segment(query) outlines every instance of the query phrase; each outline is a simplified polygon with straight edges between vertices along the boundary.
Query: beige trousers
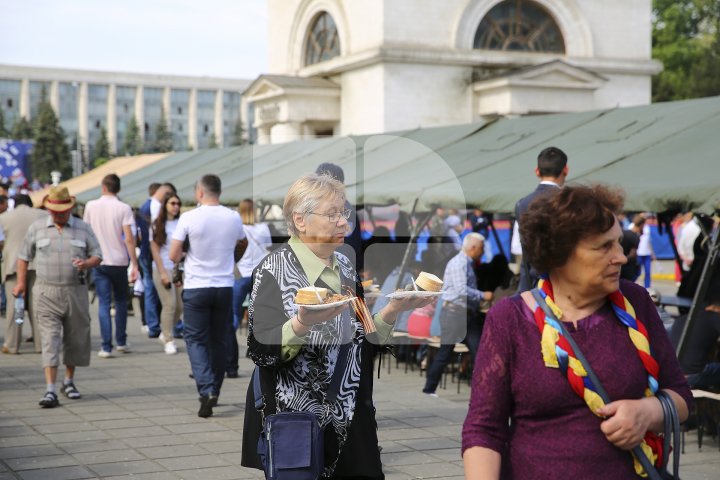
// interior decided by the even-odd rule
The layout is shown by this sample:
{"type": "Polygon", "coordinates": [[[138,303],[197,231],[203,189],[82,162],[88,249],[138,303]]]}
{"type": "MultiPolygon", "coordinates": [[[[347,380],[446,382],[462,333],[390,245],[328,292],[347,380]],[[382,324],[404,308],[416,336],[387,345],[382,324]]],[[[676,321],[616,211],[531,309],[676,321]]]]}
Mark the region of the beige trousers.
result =
{"type": "Polygon", "coordinates": [[[160,320],[163,337],[168,341],[173,340],[174,329],[182,315],[183,309],[183,304],[181,295],[182,291],[182,287],[176,287],[172,282],[169,289],[165,287],[162,283],[159,272],[153,268],[152,276],[155,287],[162,306],[161,316],[160,320]]]}
{"type": "Polygon", "coordinates": [[[86,285],[59,286],[44,284],[38,281],[35,286],[35,309],[42,342],[42,359],[43,367],[57,367],[61,362],[60,356],[63,356],[62,363],[67,366],[88,366],[90,362],[91,340],[88,290],[86,285]]]}
{"type": "Polygon", "coordinates": [[[4,342],[4,346],[8,349],[10,353],[14,354],[19,352],[22,339],[22,331],[23,327],[29,324],[34,344],[34,349],[36,353],[41,353],[41,341],[34,312],[33,300],[34,294],[33,289],[35,282],[35,270],[28,270],[27,274],[26,299],[27,299],[26,306],[28,313],[23,325],[17,325],[14,320],[14,299],[12,292],[17,283],[17,278],[16,274],[6,276],[5,289],[7,301],[6,312],[6,320],[7,324],[4,342]]]}

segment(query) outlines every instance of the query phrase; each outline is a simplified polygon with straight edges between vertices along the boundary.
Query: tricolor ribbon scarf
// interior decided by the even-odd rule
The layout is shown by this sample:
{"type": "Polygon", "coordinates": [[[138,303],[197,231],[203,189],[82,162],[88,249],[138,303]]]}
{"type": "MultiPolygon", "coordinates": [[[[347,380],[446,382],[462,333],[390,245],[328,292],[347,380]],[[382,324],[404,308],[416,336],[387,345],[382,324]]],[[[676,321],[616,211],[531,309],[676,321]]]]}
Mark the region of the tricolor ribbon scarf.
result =
{"type": "MultiPolygon", "coordinates": [[[[550,368],[559,368],[568,381],[574,392],[585,401],[592,413],[598,416],[597,410],[605,405],[582,364],[576,357],[572,347],[563,335],[561,329],[556,320],[546,316],[539,304],[535,309],[534,317],[541,334],[541,342],[542,354],[545,365],[550,368]]],[[[645,391],[645,396],[654,396],[658,389],[659,365],[651,354],[647,329],[641,320],[637,318],[634,309],[626,297],[618,290],[608,296],[617,319],[628,329],[629,336],[647,373],[648,385],[645,391]]],[[[641,444],[642,449],[654,465],[662,465],[662,440],[652,432],[647,432],[641,444]]],[[[554,301],[553,288],[548,278],[540,278],[537,288],[559,321],[563,314],[554,301]]],[[[640,476],[647,478],[647,474],[638,459],[633,454],[635,471],[640,476]]]]}

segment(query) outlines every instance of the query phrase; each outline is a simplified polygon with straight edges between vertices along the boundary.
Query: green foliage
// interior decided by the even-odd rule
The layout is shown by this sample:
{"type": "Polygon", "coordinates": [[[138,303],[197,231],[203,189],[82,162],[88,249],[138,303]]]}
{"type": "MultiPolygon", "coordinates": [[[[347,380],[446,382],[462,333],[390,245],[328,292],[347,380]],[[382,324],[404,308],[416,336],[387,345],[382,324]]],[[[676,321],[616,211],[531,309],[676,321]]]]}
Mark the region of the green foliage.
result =
{"type": "Polygon", "coordinates": [[[217,149],[218,147],[218,145],[215,133],[213,133],[215,132],[211,133],[209,140],[208,148],[213,149],[217,149]]]}
{"type": "Polygon", "coordinates": [[[133,116],[128,124],[125,138],[123,143],[122,150],[123,154],[128,155],[136,155],[142,153],[142,143],[139,128],[135,116],[133,116]]]}
{"type": "Polygon", "coordinates": [[[5,120],[4,113],[2,108],[0,108],[0,138],[7,138],[9,135],[9,131],[7,131],[5,124],[5,120]]]}
{"type": "Polygon", "coordinates": [[[31,139],[33,138],[34,134],[32,126],[28,120],[24,116],[15,120],[10,133],[11,138],[16,140],[31,139]]]}
{"type": "Polygon", "coordinates": [[[236,146],[244,145],[248,141],[244,137],[244,131],[241,119],[238,119],[235,125],[231,145],[236,146]]]}
{"type": "Polygon", "coordinates": [[[653,57],[663,62],[664,70],[653,79],[653,101],[664,101],[720,95],[720,3],[716,0],[653,0],[653,57]]]}
{"type": "MultiPolygon", "coordinates": [[[[31,165],[33,176],[49,182],[51,171],[56,170],[62,174],[62,178],[68,179],[72,176],[72,167],[68,145],[65,142],[65,134],[54,111],[49,102],[42,100],[38,107],[38,116],[33,120],[35,144],[31,156],[31,165]]],[[[26,126],[18,126],[20,130],[26,126]]]]}
{"type": "Polygon", "coordinates": [[[105,128],[103,127],[93,149],[91,157],[94,167],[97,167],[107,162],[111,158],[110,145],[105,128]]]}
{"type": "Polygon", "coordinates": [[[159,153],[164,152],[169,152],[173,150],[172,135],[169,130],[167,121],[165,117],[164,107],[161,111],[161,116],[156,128],[155,141],[151,151],[159,153]]]}

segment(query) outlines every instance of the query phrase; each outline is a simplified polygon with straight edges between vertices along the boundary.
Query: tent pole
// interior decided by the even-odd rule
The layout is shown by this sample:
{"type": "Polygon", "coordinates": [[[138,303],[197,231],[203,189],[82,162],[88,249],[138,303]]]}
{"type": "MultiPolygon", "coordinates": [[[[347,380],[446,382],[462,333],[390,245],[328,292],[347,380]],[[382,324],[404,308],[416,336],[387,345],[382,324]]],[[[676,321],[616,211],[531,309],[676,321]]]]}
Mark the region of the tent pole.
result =
{"type": "Polygon", "coordinates": [[[720,229],[716,225],[710,237],[710,242],[708,250],[708,254],[700,279],[699,284],[695,293],[690,311],[679,340],[677,347],[677,357],[681,358],[687,346],[688,332],[690,332],[699,314],[699,310],[704,307],[704,300],[713,273],[720,253],[720,248],[719,239],[720,229]]]}
{"type": "MultiPolygon", "coordinates": [[[[414,241],[416,239],[417,235],[422,228],[424,228],[425,224],[429,221],[430,215],[428,215],[425,221],[420,223],[413,228],[408,244],[404,253],[394,290],[398,289],[403,277],[403,274],[406,268],[407,260],[414,241]]],[[[419,197],[417,197],[414,202],[410,215],[411,220],[414,217],[418,202],[419,202],[419,197]]]]}
{"type": "Polygon", "coordinates": [[[505,256],[505,253],[501,242],[497,233],[496,229],[494,225],[493,218],[494,215],[491,213],[487,214],[483,213],[486,217],[488,220],[489,226],[491,230],[491,232],[502,255],[505,256]]]}

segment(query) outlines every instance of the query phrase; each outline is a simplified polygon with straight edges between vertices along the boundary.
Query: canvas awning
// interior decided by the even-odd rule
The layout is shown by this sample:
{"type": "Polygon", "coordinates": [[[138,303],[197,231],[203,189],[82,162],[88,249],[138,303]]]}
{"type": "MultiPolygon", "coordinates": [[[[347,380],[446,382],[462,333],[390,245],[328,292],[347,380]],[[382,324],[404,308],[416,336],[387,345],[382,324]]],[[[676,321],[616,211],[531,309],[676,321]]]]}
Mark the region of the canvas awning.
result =
{"type": "Polygon", "coordinates": [[[250,196],[260,202],[280,204],[289,185],[301,175],[313,171],[321,162],[333,162],[344,168],[349,200],[354,203],[377,204],[399,203],[408,210],[417,197],[421,211],[436,203],[459,207],[470,205],[496,212],[511,212],[516,201],[534,188],[538,180],[533,173],[538,152],[551,144],[563,149],[569,156],[569,182],[604,182],[623,188],[627,195],[626,208],[635,211],[661,211],[676,206],[708,211],[720,204],[720,96],[702,99],[663,103],[646,106],[576,113],[522,117],[446,127],[417,129],[389,134],[327,138],[272,145],[238,147],[171,154],[141,163],[138,159],[146,156],[117,159],[91,172],[66,183],[82,202],[98,197],[100,179],[113,168],[123,179],[122,199],[138,207],[147,197],[147,186],[154,181],[175,183],[184,202],[192,202],[194,182],[205,173],[217,173],[223,181],[223,202],[233,204],[250,196]],[[132,164],[140,167],[121,171],[119,167],[132,164]]]}

